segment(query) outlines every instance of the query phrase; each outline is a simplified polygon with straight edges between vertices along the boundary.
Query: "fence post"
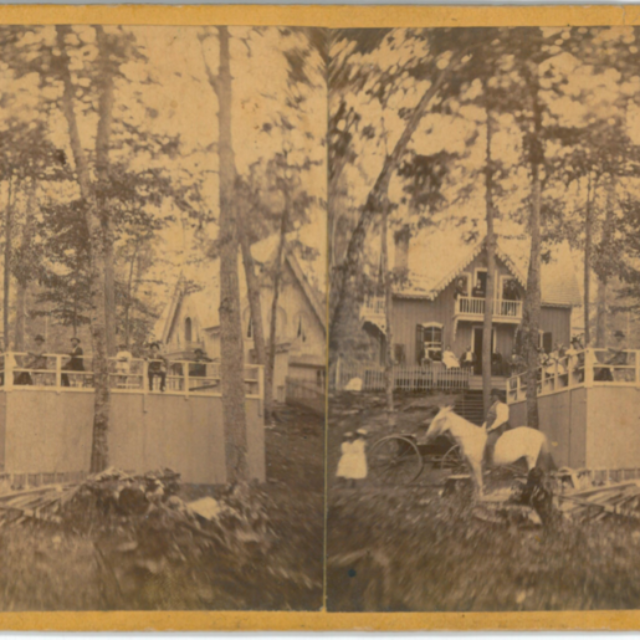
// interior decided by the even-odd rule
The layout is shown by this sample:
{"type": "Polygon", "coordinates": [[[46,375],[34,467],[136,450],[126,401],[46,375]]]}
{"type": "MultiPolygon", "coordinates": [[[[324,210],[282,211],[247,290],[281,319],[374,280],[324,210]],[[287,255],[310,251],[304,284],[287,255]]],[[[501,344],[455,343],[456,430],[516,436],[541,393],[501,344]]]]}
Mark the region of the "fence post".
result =
{"type": "Polygon", "coordinates": [[[337,391],[341,391],[341,357],[338,357],[337,362],[336,360],[335,377],[335,390],[337,391]]]}
{"type": "Polygon", "coordinates": [[[264,365],[258,365],[258,393],[259,397],[258,412],[259,416],[262,417],[264,416],[264,365]]]}
{"type": "Polygon", "coordinates": [[[61,377],[62,361],[61,363],[62,356],[57,355],[55,356],[56,360],[55,381],[56,388],[56,392],[58,395],[61,391],[61,377]]]}
{"type": "Polygon", "coordinates": [[[4,382],[5,391],[13,389],[14,375],[14,369],[13,364],[15,360],[15,357],[12,352],[8,352],[4,354],[4,371],[5,375],[4,382]]]}
{"type": "Polygon", "coordinates": [[[142,376],[142,386],[143,396],[142,394],[143,402],[143,412],[146,413],[147,411],[147,396],[149,392],[148,385],[148,361],[143,359],[142,376]]]}

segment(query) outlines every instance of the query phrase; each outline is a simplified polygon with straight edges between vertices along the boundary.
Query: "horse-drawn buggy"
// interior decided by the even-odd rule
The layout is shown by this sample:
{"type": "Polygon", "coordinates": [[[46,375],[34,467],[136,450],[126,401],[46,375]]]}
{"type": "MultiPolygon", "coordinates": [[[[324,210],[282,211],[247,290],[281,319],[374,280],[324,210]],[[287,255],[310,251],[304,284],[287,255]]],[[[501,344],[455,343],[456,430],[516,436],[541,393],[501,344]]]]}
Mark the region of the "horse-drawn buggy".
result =
{"type": "MultiPolygon", "coordinates": [[[[373,480],[379,484],[408,484],[417,480],[427,463],[435,469],[449,470],[452,474],[469,473],[477,490],[483,492],[483,473],[487,433],[484,428],[470,422],[455,413],[451,407],[442,407],[425,427],[423,434],[391,434],[378,439],[370,448],[368,458],[370,474],[373,480]]],[[[523,461],[526,473],[538,465],[548,467],[553,464],[549,456],[547,439],[541,431],[527,427],[516,427],[505,432],[495,443],[492,457],[495,469],[514,469],[514,464],[523,461]]]]}
{"type": "Polygon", "coordinates": [[[407,485],[417,480],[427,466],[436,469],[448,470],[452,473],[460,473],[467,469],[465,460],[461,453],[460,447],[451,437],[444,435],[439,436],[431,442],[426,442],[424,434],[404,433],[394,433],[380,438],[374,442],[369,451],[368,460],[370,474],[375,483],[382,485],[407,485]]]}

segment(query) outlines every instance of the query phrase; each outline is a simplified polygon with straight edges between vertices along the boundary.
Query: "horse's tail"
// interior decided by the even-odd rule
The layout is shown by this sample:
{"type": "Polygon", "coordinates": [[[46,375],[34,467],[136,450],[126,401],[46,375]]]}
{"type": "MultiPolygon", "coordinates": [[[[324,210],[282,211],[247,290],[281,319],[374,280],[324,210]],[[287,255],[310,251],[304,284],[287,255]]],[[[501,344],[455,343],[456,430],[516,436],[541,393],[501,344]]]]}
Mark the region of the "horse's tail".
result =
{"type": "Polygon", "coordinates": [[[552,471],[556,471],[558,468],[550,451],[548,440],[546,435],[541,432],[542,440],[540,450],[538,457],[537,466],[541,468],[544,471],[548,473],[552,471]]]}

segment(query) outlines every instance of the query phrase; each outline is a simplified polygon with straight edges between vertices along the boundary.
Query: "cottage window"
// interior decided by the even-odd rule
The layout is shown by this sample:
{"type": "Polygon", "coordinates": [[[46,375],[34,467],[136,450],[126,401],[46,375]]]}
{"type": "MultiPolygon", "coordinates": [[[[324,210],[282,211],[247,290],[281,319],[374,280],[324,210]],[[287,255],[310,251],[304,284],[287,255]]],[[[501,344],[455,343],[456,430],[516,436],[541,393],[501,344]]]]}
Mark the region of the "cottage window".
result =
{"type": "Polygon", "coordinates": [[[470,296],[470,273],[464,273],[456,278],[455,284],[454,297],[463,296],[470,296]]]}
{"type": "Polygon", "coordinates": [[[406,352],[404,344],[394,344],[394,359],[397,364],[402,365],[406,364],[406,352]]]}
{"type": "Polygon", "coordinates": [[[302,341],[302,342],[306,342],[306,332],[305,325],[306,323],[304,317],[303,319],[303,314],[298,315],[297,332],[296,337],[302,341]]]}
{"type": "Polygon", "coordinates": [[[251,337],[252,339],[252,322],[250,314],[249,314],[247,322],[247,326],[246,337],[250,339],[251,337]]]}
{"type": "Polygon", "coordinates": [[[474,286],[472,292],[472,296],[478,298],[483,298],[486,296],[487,280],[487,271],[485,270],[477,269],[475,272],[475,281],[474,286]]]}
{"type": "Polygon", "coordinates": [[[538,348],[543,349],[544,353],[549,354],[553,349],[553,337],[552,332],[545,332],[541,330],[539,332],[538,348]]]}
{"type": "Polygon", "coordinates": [[[184,328],[185,342],[188,343],[192,341],[192,321],[190,317],[186,317],[184,323],[184,328]]]}
{"type": "Polygon", "coordinates": [[[442,336],[443,326],[439,323],[421,324],[416,326],[416,360],[419,365],[426,359],[441,361],[442,347],[442,336]]]}
{"type": "Polygon", "coordinates": [[[503,300],[512,301],[516,301],[520,299],[516,278],[508,277],[502,277],[502,288],[501,292],[503,300]]]}

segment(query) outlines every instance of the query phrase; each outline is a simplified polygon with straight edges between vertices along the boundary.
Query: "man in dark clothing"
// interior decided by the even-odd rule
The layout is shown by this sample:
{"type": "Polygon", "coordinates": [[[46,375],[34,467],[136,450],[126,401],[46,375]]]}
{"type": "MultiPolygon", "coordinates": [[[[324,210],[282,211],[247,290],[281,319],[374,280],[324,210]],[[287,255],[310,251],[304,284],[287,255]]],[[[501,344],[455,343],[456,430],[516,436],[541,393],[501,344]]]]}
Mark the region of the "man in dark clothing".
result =
{"type": "MultiPolygon", "coordinates": [[[[84,365],[83,350],[80,346],[80,339],[75,336],[71,338],[71,352],[69,353],[70,359],[62,368],[63,371],[84,371],[84,365]]],[[[70,383],[68,374],[64,373],[61,377],[61,382],[62,386],[69,387],[70,383]]]]}
{"type": "Polygon", "coordinates": [[[189,365],[189,377],[206,377],[207,373],[207,363],[212,361],[205,354],[203,350],[197,347],[194,352],[194,359],[189,365]]]}
{"type": "Polygon", "coordinates": [[[153,380],[155,376],[160,378],[160,390],[162,393],[165,389],[166,375],[167,366],[166,359],[161,355],[160,344],[155,342],[150,345],[150,354],[148,366],[149,391],[153,391],[153,380]]]}

